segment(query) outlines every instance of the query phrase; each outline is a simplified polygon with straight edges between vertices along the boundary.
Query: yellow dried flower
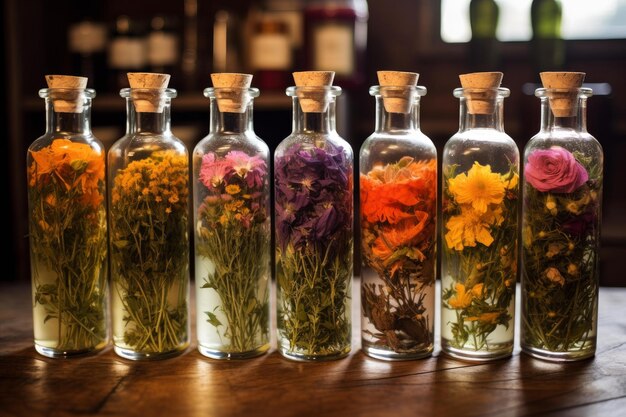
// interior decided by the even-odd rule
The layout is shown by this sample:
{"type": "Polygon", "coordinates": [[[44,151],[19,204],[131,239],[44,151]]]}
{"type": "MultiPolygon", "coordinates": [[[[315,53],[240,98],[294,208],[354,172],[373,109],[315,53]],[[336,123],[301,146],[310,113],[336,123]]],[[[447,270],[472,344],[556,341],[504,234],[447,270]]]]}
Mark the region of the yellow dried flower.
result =
{"type": "Polygon", "coordinates": [[[571,262],[568,266],[567,271],[568,274],[573,275],[573,276],[578,274],[578,266],[572,263],[571,262]]]}
{"type": "Polygon", "coordinates": [[[230,184],[225,187],[226,192],[231,195],[234,195],[240,192],[241,190],[241,188],[236,184],[230,184]]]}
{"type": "Polygon", "coordinates": [[[565,282],[565,280],[558,269],[553,267],[548,267],[544,272],[547,279],[552,282],[558,284],[562,286],[564,286],[565,282]]]}
{"type": "Polygon", "coordinates": [[[563,248],[563,245],[559,243],[552,243],[548,245],[548,250],[546,253],[546,257],[548,258],[552,258],[556,256],[560,253],[563,248]]]}
{"type": "Polygon", "coordinates": [[[490,204],[500,204],[504,197],[505,185],[500,175],[492,172],[490,165],[481,165],[476,161],[467,174],[462,173],[448,180],[449,191],[452,193],[457,203],[471,205],[471,207],[479,213],[486,213],[490,204]]]}
{"type": "Polygon", "coordinates": [[[545,203],[546,208],[550,213],[550,214],[554,216],[558,213],[556,200],[552,195],[548,195],[546,199],[546,205],[545,203]]]}

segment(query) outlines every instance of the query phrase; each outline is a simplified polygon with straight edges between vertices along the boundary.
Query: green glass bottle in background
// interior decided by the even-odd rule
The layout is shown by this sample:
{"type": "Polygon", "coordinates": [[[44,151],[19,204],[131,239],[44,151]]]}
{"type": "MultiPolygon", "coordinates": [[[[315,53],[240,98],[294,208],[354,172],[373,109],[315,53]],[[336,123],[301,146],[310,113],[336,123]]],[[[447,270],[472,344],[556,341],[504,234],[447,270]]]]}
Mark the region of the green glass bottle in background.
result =
{"type": "Polygon", "coordinates": [[[497,65],[499,59],[498,52],[498,46],[496,34],[499,18],[499,5],[493,0],[472,0],[469,5],[470,23],[472,36],[469,46],[470,61],[472,69],[476,71],[486,71],[493,70],[497,65]]]}
{"type": "Polygon", "coordinates": [[[536,72],[548,70],[557,70],[563,67],[565,59],[565,48],[561,33],[562,7],[560,0],[533,0],[531,7],[531,22],[532,28],[531,51],[533,62],[536,72]]]}

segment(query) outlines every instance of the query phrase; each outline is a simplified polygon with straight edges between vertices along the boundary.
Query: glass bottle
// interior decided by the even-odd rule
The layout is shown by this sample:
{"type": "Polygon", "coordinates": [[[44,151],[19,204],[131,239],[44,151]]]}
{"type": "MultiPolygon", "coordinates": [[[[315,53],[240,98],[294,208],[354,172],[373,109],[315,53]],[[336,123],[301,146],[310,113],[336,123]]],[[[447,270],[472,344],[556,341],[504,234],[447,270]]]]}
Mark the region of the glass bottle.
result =
{"type": "Polygon", "coordinates": [[[180,72],[178,67],[180,46],[178,17],[174,15],[164,14],[154,15],[150,21],[150,31],[146,37],[147,63],[151,72],[173,74],[174,78],[180,72]]]}
{"type": "Polygon", "coordinates": [[[349,144],[336,133],[335,126],[335,99],[341,92],[341,88],[332,85],[333,72],[294,72],[296,86],[287,88],[287,95],[293,98],[293,132],[279,144],[275,152],[274,165],[276,241],[275,253],[276,259],[278,350],[285,357],[297,360],[317,360],[336,359],[346,356],[351,348],[351,283],[353,268],[353,155],[349,144]]]}
{"type": "Polygon", "coordinates": [[[193,155],[194,222],[195,226],[195,271],[198,348],[203,355],[217,359],[249,358],[266,352],[269,348],[269,302],[271,267],[270,184],[269,148],[253,131],[253,99],[259,96],[259,90],[250,86],[251,74],[212,74],[214,88],[206,88],[204,93],[211,103],[210,133],[196,145],[193,155]]]}
{"type": "Polygon", "coordinates": [[[289,27],[286,22],[269,14],[258,17],[254,25],[254,31],[250,40],[249,59],[249,67],[254,72],[259,86],[264,89],[275,90],[286,88],[289,84],[289,72],[292,67],[292,52],[289,34],[289,27]]]}
{"type": "Polygon", "coordinates": [[[365,54],[367,42],[367,24],[369,16],[367,0],[309,0],[304,3],[303,13],[304,27],[304,49],[306,53],[305,62],[307,67],[336,72],[337,81],[347,88],[360,87],[365,80],[365,54]]]}
{"type": "Polygon", "coordinates": [[[166,88],[169,74],[129,73],[130,88],[121,90],[120,95],[126,99],[127,119],[127,132],[109,149],[108,164],[111,278],[113,291],[112,312],[113,338],[116,354],[129,359],[156,359],[175,355],[183,351],[189,344],[189,287],[188,191],[189,163],[188,153],[183,144],[170,130],[170,100],[176,96],[176,89],[166,88]]]}
{"type": "Polygon", "coordinates": [[[537,89],[535,95],[541,99],[541,131],[527,143],[524,153],[524,171],[522,220],[522,258],[521,347],[523,352],[542,359],[557,361],[573,361],[593,356],[596,348],[599,271],[599,253],[603,170],[603,151],[597,140],[586,131],[586,100],[593,94],[590,88],[581,88],[584,73],[544,73],[540,75],[545,88],[537,89]]]}
{"type": "Polygon", "coordinates": [[[471,37],[469,44],[470,61],[472,66],[475,70],[483,70],[493,68],[498,65],[499,58],[498,41],[496,37],[499,20],[500,9],[495,0],[471,0],[469,6],[471,37]]]}
{"type": "Polygon", "coordinates": [[[143,71],[146,69],[148,62],[145,23],[138,19],[131,18],[125,15],[120,15],[115,19],[108,47],[107,60],[110,90],[113,91],[127,87],[127,73],[143,71]]]}
{"type": "Polygon", "coordinates": [[[105,154],[103,145],[91,132],[90,119],[91,103],[96,91],[85,88],[88,79],[81,77],[46,75],[49,88],[40,90],[39,95],[46,101],[46,133],[31,144],[27,152],[30,254],[32,286],[34,341],[37,352],[48,357],[63,357],[99,351],[108,344],[107,311],[108,307],[107,266],[107,230],[105,194],[105,154]]]}
{"type": "Polygon", "coordinates": [[[435,311],[434,307],[436,259],[437,169],[437,153],[433,142],[420,131],[420,97],[426,94],[426,87],[416,86],[417,74],[386,71],[378,71],[380,86],[370,87],[370,94],[376,98],[376,131],[364,141],[360,154],[360,226],[362,254],[361,291],[362,349],[367,355],[382,359],[413,359],[428,356],[433,352],[435,311]]]}
{"type": "Polygon", "coordinates": [[[531,49],[533,56],[533,64],[537,70],[557,70],[563,67],[565,59],[565,43],[562,37],[561,31],[562,13],[562,6],[560,0],[533,0],[531,6],[531,20],[532,30],[531,49]]]}
{"type": "Polygon", "coordinates": [[[517,264],[519,172],[519,151],[514,141],[505,133],[503,125],[503,102],[510,90],[500,87],[502,73],[474,73],[460,76],[463,87],[455,90],[453,95],[460,99],[460,129],[444,146],[442,166],[442,271],[441,275],[442,299],[441,320],[442,350],[451,356],[468,360],[483,361],[510,356],[513,350],[514,332],[515,290],[517,278],[517,264]]]}

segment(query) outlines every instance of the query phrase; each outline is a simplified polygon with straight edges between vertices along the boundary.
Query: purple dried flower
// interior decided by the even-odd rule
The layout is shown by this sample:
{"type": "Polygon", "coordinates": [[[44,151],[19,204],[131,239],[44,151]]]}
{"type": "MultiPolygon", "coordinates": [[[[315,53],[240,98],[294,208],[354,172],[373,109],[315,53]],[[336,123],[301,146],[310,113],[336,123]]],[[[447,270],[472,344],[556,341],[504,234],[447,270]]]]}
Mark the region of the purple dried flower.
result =
{"type": "Polygon", "coordinates": [[[309,244],[324,243],[330,240],[340,230],[351,227],[352,201],[351,167],[347,163],[343,148],[327,143],[326,148],[303,149],[302,145],[296,145],[286,151],[284,155],[276,158],[275,165],[276,218],[277,240],[283,249],[291,242],[295,248],[299,249],[309,244]]]}

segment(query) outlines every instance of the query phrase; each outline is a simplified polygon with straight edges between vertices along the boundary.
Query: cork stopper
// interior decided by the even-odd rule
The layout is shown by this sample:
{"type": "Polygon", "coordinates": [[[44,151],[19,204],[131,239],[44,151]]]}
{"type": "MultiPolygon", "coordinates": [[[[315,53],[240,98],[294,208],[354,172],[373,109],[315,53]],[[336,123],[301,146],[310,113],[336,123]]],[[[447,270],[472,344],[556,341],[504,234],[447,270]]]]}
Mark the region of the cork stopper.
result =
{"type": "Polygon", "coordinates": [[[384,109],[390,113],[401,113],[406,114],[410,112],[412,104],[413,94],[412,89],[403,87],[416,87],[419,74],[411,72],[391,71],[377,71],[380,87],[401,87],[395,90],[391,89],[382,92],[384,109]]]}
{"type": "Polygon", "coordinates": [[[46,75],[45,78],[49,89],[54,89],[73,90],[62,93],[60,98],[56,98],[53,100],[53,104],[55,112],[74,113],[81,113],[84,107],[82,98],[79,93],[86,89],[88,78],[84,77],[63,75],[46,75]]]}
{"type": "Polygon", "coordinates": [[[497,94],[497,90],[500,86],[503,76],[503,72],[476,72],[478,73],[461,74],[459,77],[463,88],[471,91],[466,95],[467,99],[468,112],[471,114],[492,114],[495,110],[495,101],[497,94]]]}
{"type": "Polygon", "coordinates": [[[167,88],[170,78],[170,74],[146,73],[127,73],[130,89],[153,90],[142,92],[136,97],[133,100],[136,112],[162,113],[164,104],[161,96],[163,91],[167,88]]]}
{"type": "MultiPolygon", "coordinates": [[[[308,113],[321,113],[325,112],[329,102],[329,99],[325,90],[312,88],[303,90],[298,92],[299,103],[303,112],[308,113]]],[[[293,77],[297,87],[328,87],[332,86],[335,73],[332,71],[305,71],[301,72],[294,72],[293,77]]]]}
{"type": "Polygon", "coordinates": [[[245,113],[249,99],[247,91],[250,87],[253,76],[249,74],[235,73],[212,73],[211,78],[214,88],[219,89],[225,89],[225,91],[216,92],[216,96],[218,107],[220,112],[241,113],[245,113]]]}
{"type": "Polygon", "coordinates": [[[548,89],[567,90],[565,91],[555,91],[550,93],[549,98],[550,107],[555,117],[570,117],[576,114],[578,98],[578,90],[582,85],[586,74],[582,72],[541,72],[540,76],[544,88],[548,89]]]}

